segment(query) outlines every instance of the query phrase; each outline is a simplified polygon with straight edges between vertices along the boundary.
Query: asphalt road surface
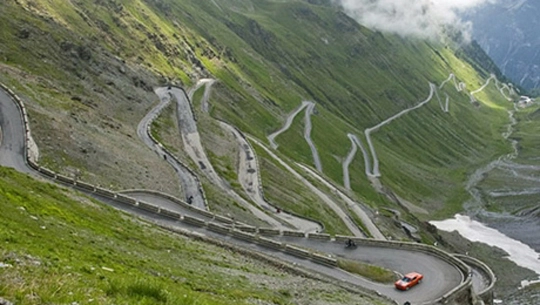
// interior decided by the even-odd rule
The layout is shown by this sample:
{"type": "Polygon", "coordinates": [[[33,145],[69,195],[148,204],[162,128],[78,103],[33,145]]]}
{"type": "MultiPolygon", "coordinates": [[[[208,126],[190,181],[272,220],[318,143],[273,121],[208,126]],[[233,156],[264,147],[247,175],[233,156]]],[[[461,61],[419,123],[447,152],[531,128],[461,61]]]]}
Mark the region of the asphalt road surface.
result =
{"type": "MultiPolygon", "coordinates": [[[[390,285],[378,284],[336,268],[327,267],[274,250],[209,231],[204,228],[194,227],[179,221],[175,221],[125,205],[91,194],[103,202],[114,206],[120,209],[160,224],[190,230],[235,245],[264,253],[285,261],[294,263],[300,266],[339,280],[359,285],[383,294],[401,303],[409,301],[415,304],[427,302],[435,299],[450,291],[462,282],[463,276],[456,267],[436,257],[424,253],[384,247],[359,247],[353,250],[345,249],[344,245],[338,243],[304,238],[276,237],[281,241],[313,249],[329,255],[359,260],[389,268],[401,273],[412,271],[419,271],[425,275],[425,280],[417,287],[405,292],[397,291],[390,285]]],[[[24,136],[25,132],[22,118],[17,107],[12,99],[0,90],[0,126],[2,133],[2,143],[0,143],[0,165],[12,167],[21,172],[38,176],[40,175],[29,168],[25,160],[25,145],[24,136]]]]}

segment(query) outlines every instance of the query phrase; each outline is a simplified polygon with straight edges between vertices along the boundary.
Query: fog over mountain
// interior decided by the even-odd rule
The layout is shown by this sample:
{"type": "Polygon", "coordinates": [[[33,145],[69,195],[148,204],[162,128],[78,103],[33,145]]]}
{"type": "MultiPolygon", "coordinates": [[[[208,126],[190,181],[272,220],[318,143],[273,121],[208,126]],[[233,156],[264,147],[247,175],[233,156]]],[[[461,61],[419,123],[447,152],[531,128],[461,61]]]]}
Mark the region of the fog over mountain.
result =
{"type": "Polygon", "coordinates": [[[540,27],[540,1],[534,0],[500,0],[496,3],[488,4],[481,9],[470,12],[465,18],[474,23],[473,36],[496,63],[500,67],[501,71],[516,83],[527,89],[540,89],[540,35],[538,31],[540,27]]]}
{"type": "Polygon", "coordinates": [[[540,1],[526,0],[426,0],[403,1],[387,0],[331,0],[343,7],[347,13],[363,25],[379,31],[393,33],[406,37],[414,37],[432,39],[441,38],[440,34],[449,29],[462,31],[465,41],[476,40],[495,62],[504,74],[510,78],[513,82],[529,90],[540,88],[540,36],[537,31],[540,27],[540,1]]]}
{"type": "Polygon", "coordinates": [[[423,38],[435,39],[449,26],[462,31],[466,40],[470,40],[472,24],[470,21],[465,21],[459,16],[466,12],[482,6],[488,3],[493,3],[498,0],[424,0],[406,1],[384,0],[333,0],[337,3],[343,6],[347,13],[359,21],[359,23],[374,29],[386,32],[396,33],[402,36],[412,36],[423,38]]]}

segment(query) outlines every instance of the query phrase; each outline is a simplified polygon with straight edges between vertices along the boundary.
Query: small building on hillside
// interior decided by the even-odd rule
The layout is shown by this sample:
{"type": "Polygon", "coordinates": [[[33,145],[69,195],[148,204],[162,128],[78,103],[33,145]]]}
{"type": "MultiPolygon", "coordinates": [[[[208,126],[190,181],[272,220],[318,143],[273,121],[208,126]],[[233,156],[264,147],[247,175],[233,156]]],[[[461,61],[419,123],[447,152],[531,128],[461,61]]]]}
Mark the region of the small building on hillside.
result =
{"type": "Polygon", "coordinates": [[[519,107],[523,107],[521,108],[527,107],[531,105],[535,102],[535,100],[527,96],[520,96],[520,98],[517,103],[519,107]]]}

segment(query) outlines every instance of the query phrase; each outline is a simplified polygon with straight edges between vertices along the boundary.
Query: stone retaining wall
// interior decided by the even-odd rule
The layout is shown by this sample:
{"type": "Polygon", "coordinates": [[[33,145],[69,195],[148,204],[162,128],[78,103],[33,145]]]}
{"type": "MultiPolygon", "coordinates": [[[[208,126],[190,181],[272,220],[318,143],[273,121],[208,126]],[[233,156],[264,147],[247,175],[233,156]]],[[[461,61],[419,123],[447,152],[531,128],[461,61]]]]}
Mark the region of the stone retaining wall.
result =
{"type": "Polygon", "coordinates": [[[140,200],[137,205],[139,208],[149,212],[156,213],[156,214],[160,213],[160,207],[144,202],[140,202],[140,200]]]}
{"type": "MultiPolygon", "coordinates": [[[[199,218],[179,214],[144,203],[139,203],[133,198],[98,187],[94,187],[89,184],[81,184],[73,179],[57,174],[50,170],[41,167],[28,157],[28,153],[25,149],[25,158],[30,167],[37,169],[42,174],[58,181],[84,190],[125,204],[136,205],[150,212],[157,213],[180,220],[191,225],[207,228],[214,231],[231,232],[234,237],[258,244],[271,249],[282,251],[298,257],[306,258],[318,263],[331,266],[337,265],[334,259],[293,246],[285,244],[259,236],[237,230],[233,230],[213,224],[208,223],[199,218]]],[[[421,244],[376,240],[337,235],[333,240],[340,243],[350,239],[354,240],[358,245],[385,247],[391,249],[402,249],[423,252],[436,256],[458,268],[464,277],[462,283],[439,299],[430,304],[468,304],[468,300],[472,299],[473,293],[472,288],[471,269],[461,260],[437,248],[421,244]]],[[[275,236],[280,235],[297,237],[304,238],[306,233],[297,231],[284,231],[268,228],[259,228],[257,234],[275,236]]],[[[22,102],[10,89],[1,84],[2,88],[12,96],[21,110],[21,114],[25,125],[27,150],[30,132],[26,111],[22,102]]],[[[199,213],[217,220],[234,221],[214,214],[207,211],[190,207],[199,213]]],[[[309,234],[307,238],[331,240],[331,236],[324,234],[309,234]]],[[[495,279],[493,275],[493,284],[485,291],[481,292],[481,296],[492,299],[492,290],[495,279]]],[[[488,274],[494,274],[487,266],[480,262],[479,266],[488,274]]],[[[181,201],[175,198],[176,201],[181,201]]]]}
{"type": "Polygon", "coordinates": [[[333,267],[337,267],[338,264],[336,259],[322,255],[322,254],[315,253],[311,253],[311,260],[317,263],[333,267]]]}
{"type": "Polygon", "coordinates": [[[120,194],[116,194],[116,198],[115,199],[120,202],[125,204],[132,205],[137,205],[137,200],[136,200],[133,198],[120,194]]]}
{"type": "Polygon", "coordinates": [[[301,258],[307,258],[311,257],[311,255],[310,251],[302,249],[298,247],[286,244],[284,250],[284,252],[295,256],[301,258]]]}
{"type": "Polygon", "coordinates": [[[257,237],[253,234],[252,234],[237,230],[232,230],[232,235],[237,238],[242,240],[250,242],[254,242],[256,238],[257,237]]]}
{"type": "Polygon", "coordinates": [[[259,228],[258,231],[260,235],[271,236],[277,236],[281,234],[280,230],[271,228],[259,228]]]}
{"type": "Polygon", "coordinates": [[[182,221],[191,225],[202,227],[206,225],[205,221],[201,219],[193,217],[186,215],[184,215],[182,219],[182,221]]]}
{"type": "Polygon", "coordinates": [[[181,214],[171,211],[164,209],[160,209],[159,214],[163,215],[174,220],[181,220],[181,214]]]}
{"type": "Polygon", "coordinates": [[[493,271],[484,263],[477,259],[466,255],[454,254],[457,258],[469,265],[474,267],[482,271],[487,278],[489,283],[488,287],[482,291],[476,293],[477,296],[482,299],[483,303],[487,305],[493,305],[494,297],[494,286],[497,280],[495,275],[493,271]]]}
{"type": "Polygon", "coordinates": [[[265,237],[260,237],[255,241],[259,244],[268,248],[270,248],[276,250],[282,250],[284,246],[281,242],[273,241],[275,240],[264,238],[265,237]]]}
{"type": "Polygon", "coordinates": [[[282,233],[283,236],[296,237],[302,237],[302,238],[306,236],[304,232],[299,231],[295,231],[283,230],[282,233]]]}
{"type": "Polygon", "coordinates": [[[306,236],[310,239],[324,240],[329,241],[331,240],[331,235],[327,234],[315,233],[308,233],[308,236],[306,236]]]}
{"type": "Polygon", "coordinates": [[[76,181],[75,184],[76,187],[80,189],[82,189],[86,191],[93,192],[95,191],[95,186],[88,183],[85,183],[80,181],[76,181]]]}
{"type": "Polygon", "coordinates": [[[230,233],[230,228],[225,226],[220,225],[215,223],[208,223],[208,229],[211,231],[226,235],[230,233]]]}

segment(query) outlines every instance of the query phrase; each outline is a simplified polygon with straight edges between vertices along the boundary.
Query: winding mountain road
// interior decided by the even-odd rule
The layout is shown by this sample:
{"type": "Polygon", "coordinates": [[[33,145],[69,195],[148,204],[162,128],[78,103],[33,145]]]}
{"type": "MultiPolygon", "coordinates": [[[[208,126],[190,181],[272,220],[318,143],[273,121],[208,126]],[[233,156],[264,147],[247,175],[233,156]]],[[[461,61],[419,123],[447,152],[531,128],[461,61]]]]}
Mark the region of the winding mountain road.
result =
{"type": "Polygon", "coordinates": [[[305,124],[304,131],[304,138],[311,150],[315,167],[319,172],[322,172],[322,163],[319,156],[317,149],[314,143],[311,138],[312,125],[311,118],[315,107],[315,103],[308,101],[303,101],[300,106],[287,116],[286,120],[283,126],[278,130],[267,137],[269,141],[272,148],[277,149],[279,145],[275,142],[275,138],[282,133],[288,130],[296,116],[305,108],[306,108],[304,119],[305,124]]]}
{"type": "Polygon", "coordinates": [[[327,195],[312,184],[305,178],[280,158],[272,151],[259,141],[253,137],[249,137],[250,140],[265,150],[271,157],[277,161],[294,176],[307,187],[333,210],[344,223],[354,236],[363,237],[364,235],[363,233],[349,216],[344,212],[342,208],[338,205],[327,195]]]}
{"type": "Polygon", "coordinates": [[[281,209],[277,212],[277,208],[271,205],[265,200],[262,189],[259,173],[260,170],[258,164],[256,154],[248,141],[237,129],[230,125],[223,122],[221,122],[222,128],[233,134],[237,140],[240,146],[240,156],[238,172],[238,180],[252,201],[263,208],[264,210],[271,211],[276,217],[289,224],[293,227],[303,232],[321,232],[323,228],[319,223],[296,216],[281,209]]]}
{"type": "Polygon", "coordinates": [[[448,82],[453,81],[454,87],[455,88],[457,92],[461,92],[466,89],[466,84],[462,82],[460,82],[458,83],[454,73],[450,73],[448,78],[442,82],[439,86],[439,89],[442,89],[448,82]]]}
{"type": "Polygon", "coordinates": [[[287,116],[286,120],[283,126],[278,130],[268,136],[267,138],[269,141],[272,148],[273,149],[277,149],[279,145],[275,142],[275,138],[282,133],[289,129],[294,119],[304,108],[308,106],[309,102],[305,101],[303,101],[300,106],[287,116]]]}
{"type": "Polygon", "coordinates": [[[351,149],[345,160],[342,165],[344,185],[345,189],[349,190],[351,189],[350,182],[349,167],[355,156],[358,148],[362,151],[364,162],[366,176],[368,176],[371,171],[371,163],[369,155],[367,151],[360,140],[356,135],[350,133],[347,135],[351,142],[351,149]]]}
{"type": "Polygon", "coordinates": [[[347,205],[349,208],[351,210],[359,217],[371,236],[375,239],[386,240],[386,238],[377,227],[372,220],[362,208],[360,204],[356,202],[346,195],[340,190],[325,179],[313,171],[309,168],[301,164],[297,164],[301,168],[313,177],[322,183],[327,187],[331,189],[333,193],[337,194],[347,205]]]}
{"type": "Polygon", "coordinates": [[[318,151],[314,143],[311,138],[312,125],[311,118],[316,104],[310,101],[305,112],[305,120],[304,137],[309,146],[312,153],[313,158],[315,167],[317,171],[322,173],[323,170],[322,163],[319,156],[318,151]]]}
{"type": "Polygon", "coordinates": [[[25,127],[21,116],[21,112],[17,106],[17,105],[7,93],[0,89],[0,132],[1,136],[0,149],[0,164],[4,166],[14,168],[21,172],[30,174],[34,172],[26,165],[25,157],[26,155],[26,144],[25,127]]]}
{"type": "Polygon", "coordinates": [[[256,217],[273,227],[282,228],[288,228],[273,217],[248,202],[227,186],[214,169],[205,152],[201,142],[196,123],[190,104],[188,94],[182,89],[174,87],[168,87],[171,89],[165,88],[160,88],[155,91],[158,96],[163,99],[170,95],[177,101],[177,110],[178,124],[186,152],[208,179],[215,185],[221,188],[229,196],[252,213],[256,217]]]}
{"type": "Polygon", "coordinates": [[[156,89],[156,94],[161,97],[158,105],[152,109],[147,114],[140,122],[137,129],[138,136],[146,145],[155,151],[161,156],[174,168],[178,175],[179,181],[185,197],[185,201],[188,202],[201,209],[207,209],[204,195],[202,192],[202,188],[195,174],[186,166],[180,162],[173,156],[166,151],[159,143],[157,143],[150,137],[149,132],[152,122],[170,102],[171,98],[167,91],[167,89],[163,88],[156,89]]]}
{"type": "MultiPolygon", "coordinates": [[[[364,156],[366,175],[370,178],[378,178],[382,176],[379,167],[379,160],[374,146],[371,139],[371,134],[386,125],[404,115],[425,105],[436,95],[437,98],[442,111],[449,112],[449,97],[446,93],[444,106],[439,96],[437,89],[442,89],[448,82],[453,82],[455,90],[459,92],[465,91],[466,85],[462,82],[458,82],[454,74],[452,72],[448,78],[441,83],[438,87],[432,83],[429,83],[430,89],[429,96],[423,101],[416,105],[406,109],[372,127],[365,129],[364,133],[373,161],[373,166],[369,165],[370,161],[367,154],[362,149],[364,156]]],[[[471,102],[475,102],[476,100],[474,96],[485,89],[489,85],[491,81],[495,81],[495,85],[503,97],[511,102],[511,99],[504,93],[504,89],[508,90],[510,93],[514,93],[513,88],[505,84],[501,87],[499,81],[494,74],[492,74],[480,88],[468,93],[471,102]]],[[[345,185],[350,187],[348,167],[356,151],[353,147],[344,162],[344,169],[343,169],[345,185]]],[[[353,136],[348,135],[352,142],[356,142],[362,150],[361,142],[353,136]]]]}
{"type": "Polygon", "coordinates": [[[372,172],[369,174],[374,177],[380,177],[381,175],[379,168],[379,160],[375,149],[371,139],[371,133],[372,133],[378,130],[382,127],[388,124],[406,114],[427,104],[432,98],[435,92],[436,88],[434,84],[429,83],[430,88],[430,92],[428,96],[425,100],[418,104],[410,108],[405,109],[393,116],[389,118],[370,128],[368,128],[364,131],[365,135],[373,160],[373,167],[372,172]]]}
{"type": "MultiPolygon", "coordinates": [[[[295,117],[305,108],[307,107],[304,118],[305,122],[304,137],[312,152],[315,166],[318,172],[322,174],[322,164],[317,150],[311,138],[312,123],[310,118],[315,107],[315,103],[308,101],[304,101],[296,110],[289,114],[283,127],[267,137],[270,142],[271,147],[275,150],[278,146],[274,139],[279,135],[289,129],[295,117]]],[[[267,149],[262,143],[252,138],[251,140],[256,142],[259,146],[263,148],[276,160],[305,185],[310,189],[324,202],[331,208],[346,225],[353,235],[358,236],[366,236],[358,227],[347,213],[328,196],[319,190],[307,180],[305,179],[297,172],[283,161],[275,154],[267,149]]],[[[384,237],[364,211],[355,203],[351,199],[318,175],[302,165],[296,164],[309,174],[325,184],[332,189],[342,197],[353,211],[363,222],[368,228],[372,236],[376,236],[380,239],[385,239],[384,237]]]]}
{"type": "MultiPolygon", "coordinates": [[[[292,214],[280,209],[275,208],[265,200],[262,189],[260,178],[260,171],[255,152],[245,137],[239,130],[224,122],[220,121],[219,124],[224,131],[231,133],[238,142],[239,148],[238,180],[251,200],[265,211],[274,217],[289,225],[290,227],[307,233],[312,232],[321,232],[323,228],[319,223],[292,214]]],[[[188,90],[188,97],[193,103],[193,94],[204,85],[204,92],[201,101],[201,109],[204,113],[208,113],[211,89],[216,80],[213,79],[200,79],[194,87],[188,90]]]]}
{"type": "MultiPolygon", "coordinates": [[[[161,215],[139,209],[132,205],[121,204],[116,200],[103,197],[91,191],[83,191],[110,205],[161,225],[165,225],[180,230],[187,230],[213,238],[240,247],[263,253],[314,271],[337,280],[361,286],[388,296],[400,304],[407,301],[417,304],[432,302],[454,289],[463,282],[466,276],[453,265],[437,256],[417,251],[401,249],[398,245],[393,246],[389,243],[383,245],[367,244],[352,250],[345,249],[342,244],[331,241],[323,241],[309,238],[276,236],[275,239],[292,244],[312,249],[333,256],[359,260],[392,269],[400,273],[404,273],[413,269],[423,273],[426,279],[422,284],[407,292],[401,292],[394,289],[392,285],[377,284],[337,268],[317,264],[310,260],[299,258],[282,251],[272,250],[257,244],[241,240],[228,235],[223,235],[209,230],[205,227],[192,226],[184,222],[167,218],[161,215]]],[[[2,136],[0,146],[0,159],[1,165],[15,168],[18,171],[38,177],[43,177],[29,166],[26,159],[27,152],[25,124],[19,108],[13,99],[0,90],[0,128],[2,136]]]]}

